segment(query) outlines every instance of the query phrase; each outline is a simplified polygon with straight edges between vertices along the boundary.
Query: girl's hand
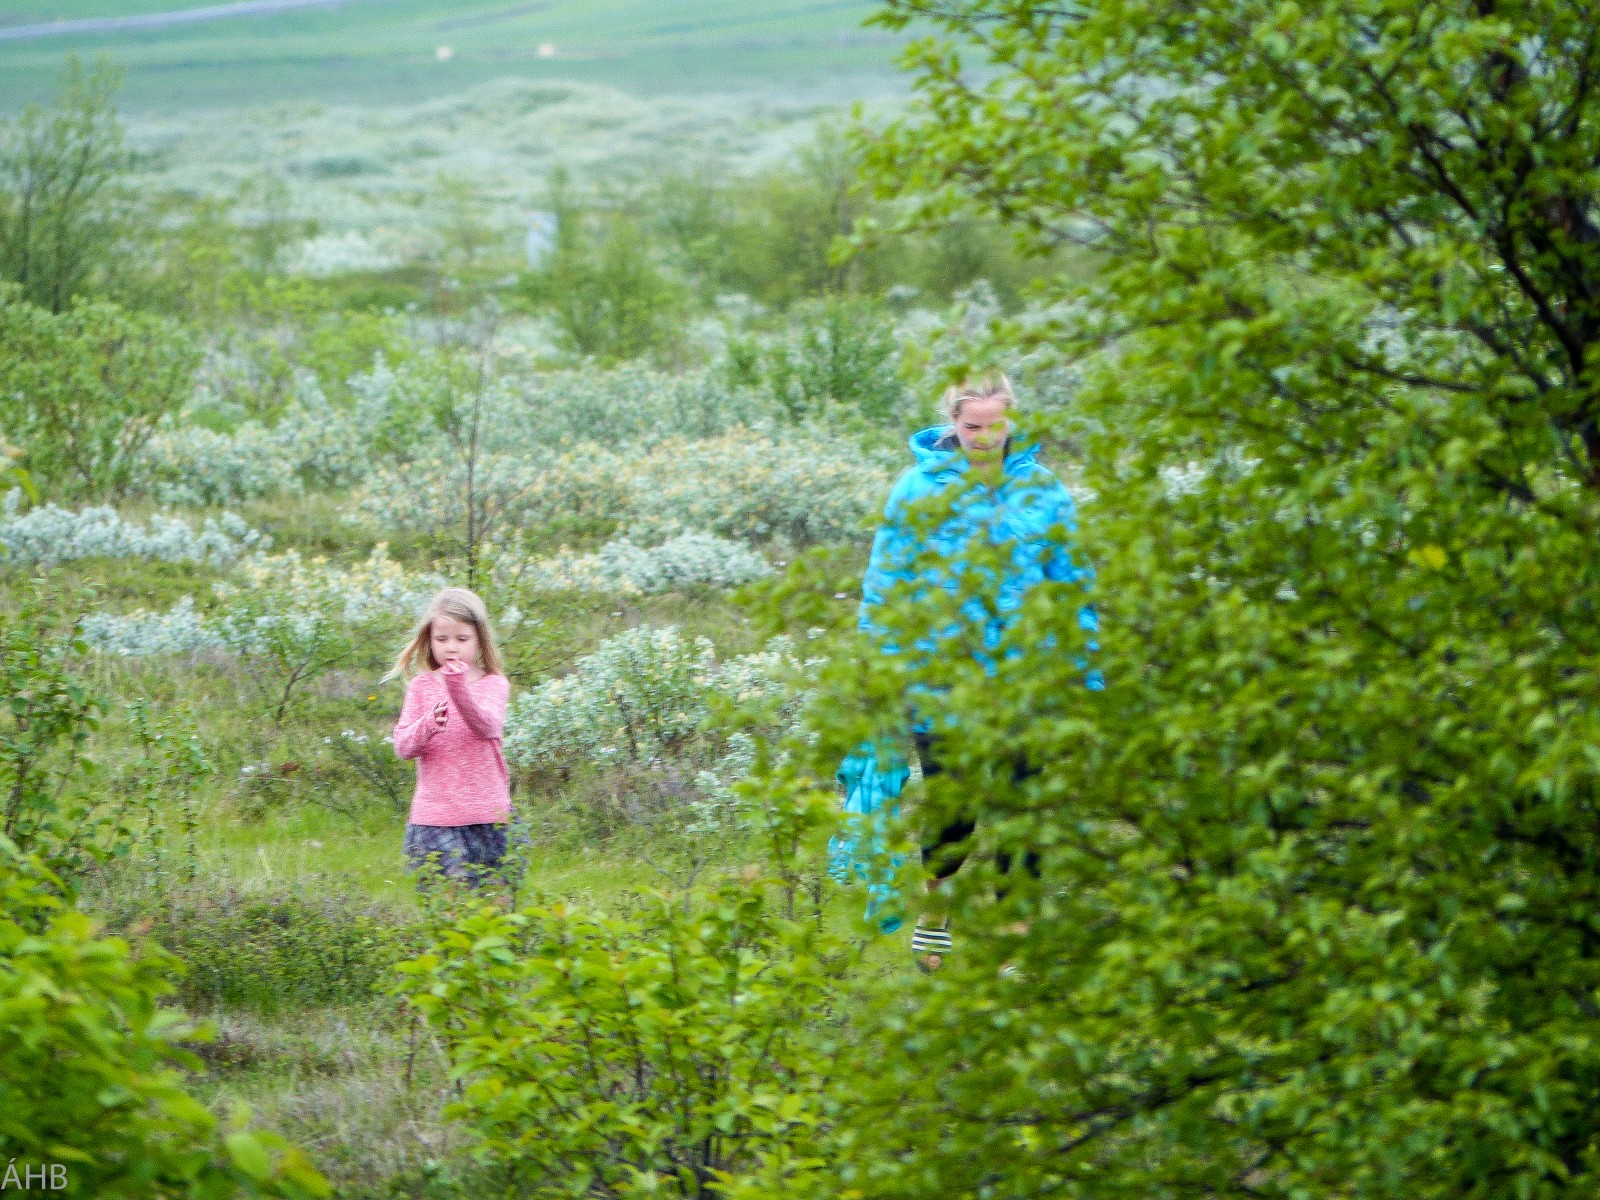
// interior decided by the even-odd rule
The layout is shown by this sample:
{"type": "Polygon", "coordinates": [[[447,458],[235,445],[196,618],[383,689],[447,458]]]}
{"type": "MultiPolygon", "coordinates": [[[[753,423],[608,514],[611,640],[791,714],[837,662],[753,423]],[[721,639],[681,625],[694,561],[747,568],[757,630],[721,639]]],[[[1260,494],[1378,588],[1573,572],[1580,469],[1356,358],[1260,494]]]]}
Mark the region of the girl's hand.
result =
{"type": "Polygon", "coordinates": [[[433,712],[435,727],[442,730],[446,725],[448,709],[447,701],[438,701],[434,707],[433,712]]]}
{"type": "Polygon", "coordinates": [[[448,660],[440,668],[441,673],[446,676],[462,674],[468,671],[468,666],[464,661],[458,660],[448,660]]]}

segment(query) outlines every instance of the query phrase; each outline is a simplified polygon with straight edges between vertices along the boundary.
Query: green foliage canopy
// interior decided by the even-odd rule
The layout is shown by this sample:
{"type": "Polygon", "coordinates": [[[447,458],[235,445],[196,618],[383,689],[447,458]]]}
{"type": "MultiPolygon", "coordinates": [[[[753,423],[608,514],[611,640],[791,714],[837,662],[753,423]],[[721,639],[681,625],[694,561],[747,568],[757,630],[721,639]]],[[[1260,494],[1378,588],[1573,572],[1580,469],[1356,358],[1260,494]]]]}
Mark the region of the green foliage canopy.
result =
{"type": "Polygon", "coordinates": [[[0,281],[16,282],[30,301],[59,313],[77,297],[88,294],[90,283],[104,280],[120,255],[119,242],[124,231],[125,179],[132,160],[122,145],[122,130],[110,101],[119,75],[105,64],[87,74],[74,59],[68,64],[56,102],[50,109],[31,104],[14,120],[0,122],[0,281]]]}
{"type": "Polygon", "coordinates": [[[780,918],[762,885],[728,880],[697,905],[649,901],[632,917],[605,917],[542,901],[511,915],[484,910],[444,930],[435,949],[399,968],[412,978],[409,1001],[443,1032],[462,1091],[446,1114],[471,1121],[480,1157],[503,1170],[507,1195],[547,1197],[716,1197],[735,1170],[765,1183],[771,1196],[816,1171],[817,1096],[830,1064],[811,1047],[807,1026],[825,1017],[841,949],[809,926],[780,918]]]}
{"type": "Polygon", "coordinates": [[[50,498],[96,499],[121,497],[135,476],[138,455],[162,417],[179,409],[188,397],[198,349],[174,322],[144,313],[131,312],[110,301],[75,301],[65,312],[55,313],[22,299],[14,286],[0,285],[0,424],[20,445],[33,478],[50,498]]]}
{"type": "Polygon", "coordinates": [[[549,309],[561,340],[572,352],[607,363],[667,352],[681,334],[688,296],[680,280],[664,266],[640,223],[629,213],[620,211],[586,214],[571,200],[565,176],[558,174],[552,186],[550,202],[557,219],[556,241],[546,262],[524,280],[526,298],[549,309]]]}
{"type": "Polygon", "coordinates": [[[749,386],[773,396],[792,421],[815,416],[834,404],[872,424],[883,425],[902,407],[903,389],[898,373],[898,351],[891,322],[881,307],[853,297],[831,297],[797,305],[790,314],[796,335],[764,344],[753,338],[735,339],[728,348],[725,373],[735,386],[749,386]]]}
{"type": "MultiPolygon", "coordinates": [[[[1041,246],[1083,241],[1102,263],[1094,280],[1059,290],[1058,321],[1041,333],[1083,368],[1078,416],[1091,419],[1085,541],[1098,567],[1108,692],[1085,693],[1067,652],[1006,663],[999,688],[947,664],[960,731],[949,750],[953,775],[981,781],[992,838],[1045,851],[1044,885],[1019,880],[997,910],[970,868],[954,902],[966,963],[929,984],[912,1028],[886,1004],[845,1159],[847,1184],[870,1196],[1544,1197],[1593,1191],[1600,1166],[1593,1115],[1599,1102],[1600,713],[1592,701],[1600,576],[1600,230],[1593,199],[1600,189],[1600,16],[1589,3],[1344,0],[1309,7],[1266,0],[1049,5],[1013,0],[890,0],[886,24],[929,18],[945,31],[913,51],[921,103],[866,149],[883,193],[925,195],[913,222],[973,209],[1008,219],[1041,246]],[[1020,750],[1046,769],[1020,786],[993,766],[1020,750]],[[997,932],[1018,916],[1032,922],[1026,938],[997,932]],[[1003,957],[1022,965],[1021,979],[996,978],[1003,957]]],[[[1016,633],[1074,644],[1071,606],[1042,595],[1016,633]]]]}

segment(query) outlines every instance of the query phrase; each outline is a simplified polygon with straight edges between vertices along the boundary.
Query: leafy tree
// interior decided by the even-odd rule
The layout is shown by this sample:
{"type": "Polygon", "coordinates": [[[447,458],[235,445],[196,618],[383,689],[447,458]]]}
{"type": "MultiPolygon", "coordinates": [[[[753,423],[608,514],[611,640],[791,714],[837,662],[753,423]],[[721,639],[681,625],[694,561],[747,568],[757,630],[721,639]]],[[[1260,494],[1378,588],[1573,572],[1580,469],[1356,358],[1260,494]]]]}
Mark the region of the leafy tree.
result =
{"type": "Polygon", "coordinates": [[[545,263],[526,278],[522,289],[527,298],[550,312],[560,339],[571,352],[607,363],[670,353],[687,316],[688,295],[684,286],[664,262],[641,222],[625,208],[586,210],[573,199],[564,176],[556,176],[548,203],[557,216],[556,242],[545,263]]]}
{"type": "Polygon", "coordinates": [[[0,285],[0,418],[8,435],[17,438],[34,482],[53,497],[93,499],[120,497],[132,481],[140,452],[162,417],[177,410],[187,398],[196,359],[195,346],[174,323],[155,316],[127,311],[110,301],[79,301],[57,314],[21,298],[15,286],[0,285]]]}
{"type": "Polygon", "coordinates": [[[268,275],[280,269],[285,252],[307,224],[292,217],[292,199],[288,185],[279,174],[265,172],[243,182],[238,189],[238,215],[246,231],[244,239],[249,267],[256,275],[268,275]]]}
{"type": "Polygon", "coordinates": [[[493,224],[489,202],[468,180],[443,174],[436,181],[439,216],[437,228],[442,245],[444,260],[449,270],[458,276],[470,273],[497,243],[504,240],[503,233],[493,224]]]}
{"type": "Polygon", "coordinates": [[[88,73],[74,60],[70,61],[54,108],[29,105],[18,117],[0,124],[0,279],[17,283],[31,302],[60,313],[114,265],[123,228],[123,178],[131,164],[111,98],[120,76],[105,63],[88,73]]]}
{"type": "MultiPolygon", "coordinates": [[[[1306,7],[1265,0],[1041,4],[1026,0],[888,0],[884,24],[931,20],[941,31],[910,51],[921,102],[866,148],[881,192],[925,196],[909,220],[929,224],[971,208],[1008,219],[1040,248],[1075,240],[1094,248],[1100,270],[1081,286],[1060,279],[1049,338],[1082,366],[1079,414],[1092,418],[1085,539],[1099,570],[1105,693],[1082,688],[1074,601],[1041,593],[1015,632],[1020,645],[1053,633],[1060,650],[1002,661],[998,682],[951,654],[937,674],[957,721],[947,774],[981,784],[991,840],[1043,851],[1043,882],[1017,877],[1000,905],[970,863],[954,900],[957,960],[921,988],[914,1017],[886,999],[841,1137],[839,1195],[1024,1197],[1556,1197],[1594,1192],[1600,1171],[1593,1113],[1600,1107],[1600,757],[1593,654],[1600,643],[1600,217],[1600,11],[1569,0],[1337,0],[1306,7]],[[1017,784],[1008,762],[1019,751],[1044,769],[1017,784]]],[[[897,692],[892,659],[879,664],[863,701],[897,692]]]]}
{"type": "Polygon", "coordinates": [[[757,387],[770,393],[794,421],[816,416],[831,405],[839,405],[845,413],[878,425],[895,416],[901,407],[904,389],[899,376],[899,349],[888,313],[880,306],[859,298],[830,297],[797,305],[790,313],[792,336],[763,342],[755,338],[735,339],[728,349],[726,372],[732,385],[757,387]]]}
{"type": "Polygon", "coordinates": [[[785,304],[802,297],[855,291],[863,267],[857,260],[834,261],[829,254],[835,242],[847,235],[866,207],[859,185],[857,153],[838,129],[824,128],[814,143],[802,149],[798,169],[767,172],[737,191],[738,200],[727,233],[722,272],[730,284],[763,300],[785,304]]]}
{"type": "MultiPolygon", "coordinates": [[[[346,303],[321,281],[297,276],[262,274],[238,262],[237,247],[205,246],[205,238],[199,234],[181,262],[210,283],[215,295],[208,298],[197,293],[188,311],[202,311],[208,302],[212,319],[219,314],[229,318],[215,335],[216,357],[232,364],[228,370],[210,372],[209,389],[226,407],[236,406],[253,419],[274,423],[290,408],[307,372],[315,376],[321,389],[338,405],[348,402],[351,377],[372,368],[379,354],[390,367],[405,363],[413,347],[403,335],[404,318],[393,313],[368,311],[346,303]]],[[[199,231],[203,218],[192,213],[184,232],[199,231]]]]}

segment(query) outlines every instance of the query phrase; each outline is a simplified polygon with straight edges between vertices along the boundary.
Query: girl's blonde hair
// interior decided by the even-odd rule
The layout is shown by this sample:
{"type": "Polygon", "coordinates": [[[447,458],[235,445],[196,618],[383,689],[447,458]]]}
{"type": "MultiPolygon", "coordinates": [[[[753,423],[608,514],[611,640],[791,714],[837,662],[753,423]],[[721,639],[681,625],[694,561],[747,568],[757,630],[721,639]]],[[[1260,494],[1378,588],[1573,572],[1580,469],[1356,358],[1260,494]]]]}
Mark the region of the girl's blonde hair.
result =
{"type": "Polygon", "coordinates": [[[446,588],[435,595],[410,638],[383,679],[387,680],[398,676],[408,680],[423,669],[436,670],[440,665],[433,656],[431,646],[431,628],[434,620],[442,616],[473,625],[477,632],[481,665],[486,673],[504,675],[504,665],[496,644],[485,604],[474,592],[464,588],[446,588]],[[418,666],[418,659],[426,663],[426,669],[418,666]]]}
{"type": "Polygon", "coordinates": [[[1002,398],[1008,412],[1016,407],[1016,400],[1010,383],[1004,372],[992,371],[969,377],[949,387],[942,398],[941,410],[948,424],[954,424],[959,418],[963,405],[968,401],[1002,398]]]}

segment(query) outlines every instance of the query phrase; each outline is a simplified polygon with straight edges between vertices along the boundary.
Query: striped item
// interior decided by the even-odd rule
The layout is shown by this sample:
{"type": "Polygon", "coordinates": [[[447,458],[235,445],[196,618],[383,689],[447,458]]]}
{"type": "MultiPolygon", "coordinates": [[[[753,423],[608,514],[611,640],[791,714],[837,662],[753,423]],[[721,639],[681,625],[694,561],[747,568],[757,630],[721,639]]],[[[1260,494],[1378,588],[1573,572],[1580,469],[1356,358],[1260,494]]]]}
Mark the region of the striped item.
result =
{"type": "Polygon", "coordinates": [[[912,934],[912,949],[914,954],[920,955],[927,954],[948,955],[952,947],[952,941],[947,921],[938,926],[926,926],[919,920],[912,934]]]}

